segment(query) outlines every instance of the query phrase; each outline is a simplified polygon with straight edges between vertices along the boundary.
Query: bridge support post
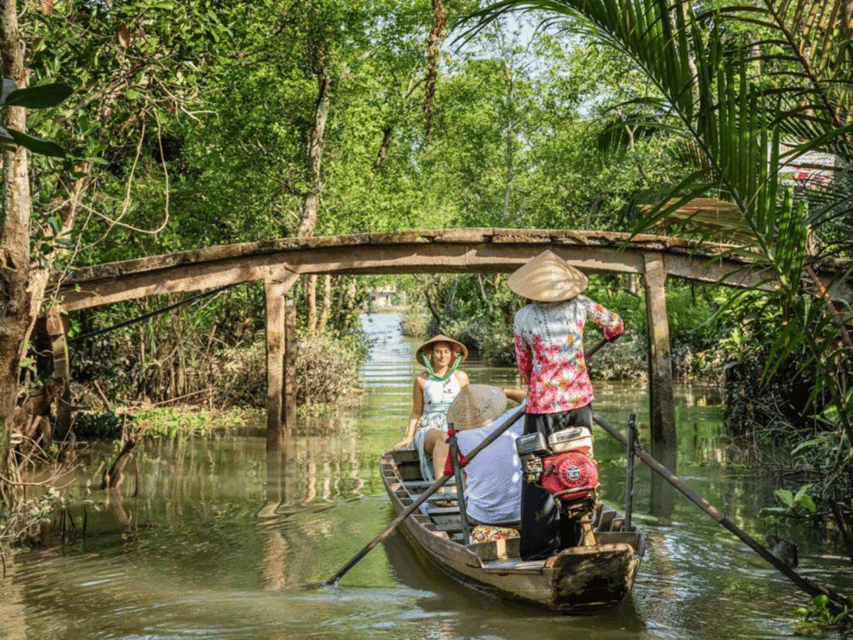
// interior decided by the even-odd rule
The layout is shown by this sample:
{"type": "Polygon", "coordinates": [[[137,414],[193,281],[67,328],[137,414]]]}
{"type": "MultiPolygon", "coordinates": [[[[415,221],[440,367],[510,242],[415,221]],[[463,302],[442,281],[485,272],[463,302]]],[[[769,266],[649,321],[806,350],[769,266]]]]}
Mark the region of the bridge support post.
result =
{"type": "Polygon", "coordinates": [[[272,452],[280,451],[286,436],[286,412],[284,402],[287,387],[286,362],[287,358],[286,305],[286,294],[299,276],[296,273],[282,282],[265,282],[265,314],[267,370],[267,418],[266,451],[272,452]]]}
{"type": "Polygon", "coordinates": [[[667,451],[676,451],[677,440],[675,420],[671,354],[666,304],[665,287],[666,273],[662,254],[646,254],[644,276],[649,338],[650,435],[653,447],[658,446],[667,451]]]}
{"type": "Polygon", "coordinates": [[[52,306],[47,315],[47,331],[51,341],[54,372],[54,377],[64,378],[64,388],[62,394],[57,398],[56,407],[56,427],[53,437],[59,440],[64,440],[71,429],[72,415],[70,402],[71,398],[70,387],[71,382],[70,361],[64,323],[58,306],[52,306]]]}

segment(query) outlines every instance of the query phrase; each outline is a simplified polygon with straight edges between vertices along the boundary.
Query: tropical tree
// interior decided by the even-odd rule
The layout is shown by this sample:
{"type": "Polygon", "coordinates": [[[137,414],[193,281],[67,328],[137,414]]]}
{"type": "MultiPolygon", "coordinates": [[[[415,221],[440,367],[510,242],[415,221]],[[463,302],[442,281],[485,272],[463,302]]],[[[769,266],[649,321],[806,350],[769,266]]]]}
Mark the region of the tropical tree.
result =
{"type": "MultiPolygon", "coordinates": [[[[638,191],[672,175],[677,166],[667,148],[673,145],[672,137],[647,135],[647,128],[628,121],[628,108],[617,114],[608,109],[608,100],[629,100],[650,83],[622,58],[584,38],[574,37],[568,44],[554,33],[542,32],[532,35],[534,26],[525,21],[497,20],[461,45],[452,39],[437,92],[430,151],[417,159],[433,201],[452,226],[481,226],[626,230],[632,222],[625,216],[638,191]]],[[[512,363],[511,324],[519,301],[507,289],[505,275],[420,278],[410,297],[424,310],[428,310],[434,328],[464,339],[491,362],[512,363]]]]}
{"type": "Polygon", "coordinates": [[[28,133],[27,109],[56,106],[70,94],[70,87],[60,84],[46,84],[40,87],[27,87],[28,71],[24,57],[24,44],[19,32],[17,4],[15,0],[3,0],[0,4],[0,68],[2,72],[2,93],[0,97],[0,149],[2,153],[2,215],[0,219],[0,253],[3,257],[3,272],[0,290],[0,369],[0,489],[0,503],[14,507],[18,498],[11,493],[13,487],[8,480],[12,476],[9,452],[15,423],[21,366],[27,342],[32,332],[46,286],[48,273],[46,265],[32,259],[30,236],[32,213],[30,160],[28,152],[62,158],[66,155],[64,148],[52,141],[28,133]]]}

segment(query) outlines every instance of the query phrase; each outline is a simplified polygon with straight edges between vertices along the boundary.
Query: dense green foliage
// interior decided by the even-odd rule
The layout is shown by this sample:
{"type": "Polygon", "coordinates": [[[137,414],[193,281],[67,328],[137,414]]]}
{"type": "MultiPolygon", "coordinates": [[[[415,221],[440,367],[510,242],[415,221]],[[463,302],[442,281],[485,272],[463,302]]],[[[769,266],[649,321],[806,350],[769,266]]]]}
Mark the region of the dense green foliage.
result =
{"type": "MultiPolygon", "coordinates": [[[[626,230],[651,229],[671,211],[670,202],[707,194],[735,203],[743,218],[737,223],[753,242],[738,250],[763,265],[782,288],[741,298],[717,289],[670,284],[669,310],[676,375],[715,378],[735,362],[739,378],[770,391],[776,378],[815,390],[795,412],[779,415],[789,425],[802,423],[850,441],[849,339],[803,269],[806,259],[850,255],[849,174],[842,169],[828,187],[789,190],[777,141],[797,140],[796,152],[820,148],[848,160],[847,67],[836,62],[848,54],[831,33],[819,33],[828,48],[798,59],[807,42],[770,38],[781,28],[776,18],[754,24],[741,20],[741,6],[719,14],[649,2],[505,2],[482,14],[483,23],[464,40],[450,26],[477,6],[472,2],[444,7],[422,0],[327,0],[229,3],[138,0],[112,6],[78,1],[56,3],[23,15],[26,36],[33,44],[28,63],[35,82],[63,81],[75,89],[73,106],[49,118],[34,113],[30,126],[75,152],[80,161],[70,174],[48,159],[38,159],[34,180],[37,198],[33,233],[41,260],[60,268],[208,246],[304,233],[320,234],[468,226],[502,226],[626,230]],[[519,6],[560,11],[550,25],[533,36],[526,20],[507,20],[504,13],[519,6]],[[815,80],[803,86],[802,64],[815,80]],[[639,205],[660,202],[650,213],[639,205]]],[[[84,384],[102,381],[111,397],[162,402],[196,397],[206,404],[257,402],[262,341],[262,293],[247,286],[162,314],[82,343],[74,364],[84,384]]],[[[458,335],[496,362],[510,362],[508,328],[517,305],[500,275],[401,279],[420,313],[428,313],[433,329],[458,335]]],[[[338,278],[314,304],[323,282],[301,282],[292,292],[301,337],[325,334],[343,342],[334,351],[358,354],[353,318],[366,298],[367,282],[338,278]]],[[[630,377],[641,371],[646,329],[642,296],[630,282],[601,277],[590,290],[593,297],[626,317],[630,333],[619,348],[632,351],[605,369],[607,376],[630,377]]],[[[86,334],[179,303],[179,296],[72,314],[75,334],[86,334]]],[[[747,430],[767,421],[749,408],[737,422],[747,430]]]]}
{"type": "MultiPolygon", "coordinates": [[[[81,160],[72,174],[40,162],[37,168],[38,199],[34,230],[43,261],[60,268],[308,232],[322,234],[465,226],[624,228],[627,204],[648,177],[658,180],[674,162],[662,140],[638,136],[629,153],[612,154],[606,163],[596,152],[608,128],[599,94],[628,97],[636,75],[623,61],[582,42],[569,49],[553,34],[529,42],[529,30],[496,28],[463,46],[445,46],[434,60],[424,53],[426,38],[474,6],[454,5],[449,15],[433,14],[430,2],[338,1],[175,4],[142,0],[113,8],[83,2],[61,3],[26,16],[30,36],[38,42],[29,65],[38,81],[58,79],[75,86],[75,105],[53,119],[31,118],[32,125],[73,150],[81,160]],[[309,205],[318,193],[318,214],[312,222],[309,205]],[[432,65],[441,73],[431,81],[432,65]]],[[[89,405],[101,402],[91,390],[97,381],[115,401],[186,401],[219,406],[262,400],[262,296],[252,288],[227,292],[98,336],[76,347],[75,376],[89,393],[89,405]],[[104,351],[120,355],[112,360],[98,357],[104,351]]],[[[512,301],[500,278],[477,277],[476,288],[456,284],[456,299],[476,322],[465,330],[488,357],[505,360],[512,301]]],[[[354,314],[365,299],[366,283],[336,280],[330,296],[311,309],[315,284],[300,283],[292,292],[301,333],[326,332],[350,351],[354,314]]],[[[173,296],[72,314],[73,334],[88,334],[181,303],[187,297],[173,296]]],[[[446,278],[435,278],[427,286],[439,289],[446,278]]],[[[316,397],[306,388],[300,387],[299,398],[316,397]]]]}

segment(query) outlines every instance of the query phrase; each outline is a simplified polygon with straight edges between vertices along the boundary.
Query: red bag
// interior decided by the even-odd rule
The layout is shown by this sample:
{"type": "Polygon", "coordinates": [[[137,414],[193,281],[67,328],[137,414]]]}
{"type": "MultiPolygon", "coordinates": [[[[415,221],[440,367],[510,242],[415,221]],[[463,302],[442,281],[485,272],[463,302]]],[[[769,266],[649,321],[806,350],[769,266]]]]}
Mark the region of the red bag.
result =
{"type": "MultiPolygon", "coordinates": [[[[453,463],[450,450],[448,450],[444,465],[444,475],[453,476],[454,472],[453,463]]],[[[469,462],[465,455],[457,447],[459,464],[460,468],[464,468],[469,462]]],[[[456,431],[452,429],[448,431],[448,436],[455,435],[456,431]]],[[[449,437],[445,438],[445,442],[449,444],[449,437]]]]}

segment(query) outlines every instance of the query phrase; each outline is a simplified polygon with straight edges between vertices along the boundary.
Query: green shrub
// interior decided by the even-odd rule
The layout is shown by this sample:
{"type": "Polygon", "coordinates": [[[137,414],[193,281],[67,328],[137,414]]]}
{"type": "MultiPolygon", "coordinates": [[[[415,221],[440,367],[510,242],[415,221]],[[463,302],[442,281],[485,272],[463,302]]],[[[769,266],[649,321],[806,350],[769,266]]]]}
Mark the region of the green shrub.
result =
{"type": "Polygon", "coordinates": [[[324,333],[309,333],[301,338],[296,352],[294,378],[296,399],[298,405],[319,405],[332,403],[352,394],[359,384],[360,376],[360,368],[366,357],[367,345],[361,336],[354,335],[336,338],[324,333]]]}
{"type": "Polygon", "coordinates": [[[421,338],[428,337],[430,325],[430,318],[422,313],[420,309],[416,307],[409,307],[404,316],[400,324],[403,335],[408,337],[421,338]]]}

